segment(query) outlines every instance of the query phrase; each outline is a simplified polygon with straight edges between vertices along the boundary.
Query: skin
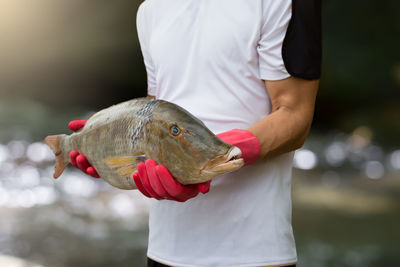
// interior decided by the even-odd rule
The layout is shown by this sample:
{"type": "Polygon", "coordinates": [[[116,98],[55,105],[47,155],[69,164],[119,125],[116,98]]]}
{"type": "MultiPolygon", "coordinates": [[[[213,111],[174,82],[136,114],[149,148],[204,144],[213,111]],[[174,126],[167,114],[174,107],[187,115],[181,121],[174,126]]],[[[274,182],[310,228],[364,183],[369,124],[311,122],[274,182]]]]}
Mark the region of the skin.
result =
{"type": "Polygon", "coordinates": [[[311,81],[292,77],[286,79],[277,81],[265,81],[266,89],[270,97],[272,108],[272,112],[261,120],[251,126],[248,130],[254,134],[260,142],[261,148],[259,159],[266,159],[295,150],[302,147],[309,132],[313,117],[317,92],[320,81],[316,80],[311,81]]]}

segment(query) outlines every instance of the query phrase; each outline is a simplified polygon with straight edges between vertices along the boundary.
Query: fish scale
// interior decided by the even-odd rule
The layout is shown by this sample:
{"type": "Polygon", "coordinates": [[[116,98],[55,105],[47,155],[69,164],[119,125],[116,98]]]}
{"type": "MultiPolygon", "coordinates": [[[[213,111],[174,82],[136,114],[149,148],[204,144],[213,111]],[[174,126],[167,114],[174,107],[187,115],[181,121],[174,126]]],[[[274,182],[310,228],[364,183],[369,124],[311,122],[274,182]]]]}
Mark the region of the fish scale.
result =
{"type": "MultiPolygon", "coordinates": [[[[130,189],[136,188],[130,176],[127,176],[121,179],[115,169],[111,168],[102,161],[106,158],[136,156],[141,154],[141,151],[134,150],[130,136],[133,129],[129,129],[128,125],[136,124],[135,123],[136,118],[129,120],[125,119],[121,120],[116,120],[109,124],[100,127],[96,127],[95,130],[85,131],[85,127],[79,132],[74,134],[69,137],[71,139],[81,140],[81,144],[72,142],[70,146],[67,138],[66,143],[66,153],[70,153],[67,151],[77,150],[80,154],[84,155],[88,158],[91,165],[96,169],[100,176],[112,185],[119,188],[130,189]]],[[[136,171],[135,167],[132,171],[136,171]]]]}
{"type": "Polygon", "coordinates": [[[141,98],[124,102],[99,111],[89,118],[81,130],[70,135],[55,135],[46,137],[45,141],[52,149],[56,156],[56,163],[54,177],[58,177],[68,163],[69,154],[73,149],[85,156],[101,177],[113,186],[123,189],[135,189],[136,187],[132,178],[132,174],[137,171],[137,164],[147,158],[151,158],[167,167],[173,176],[182,184],[191,184],[204,182],[224,173],[238,169],[243,165],[243,160],[238,158],[240,153],[239,149],[223,142],[217,137],[199,120],[182,108],[170,102],[148,98],[141,98]]]}

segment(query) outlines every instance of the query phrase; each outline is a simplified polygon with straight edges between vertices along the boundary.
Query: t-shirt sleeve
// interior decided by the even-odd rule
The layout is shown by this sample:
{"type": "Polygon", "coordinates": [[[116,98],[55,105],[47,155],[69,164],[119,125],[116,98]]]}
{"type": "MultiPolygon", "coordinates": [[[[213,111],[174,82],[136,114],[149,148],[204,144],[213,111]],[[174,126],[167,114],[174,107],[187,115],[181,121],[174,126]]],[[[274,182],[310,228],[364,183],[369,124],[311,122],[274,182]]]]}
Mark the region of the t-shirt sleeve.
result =
{"type": "Polygon", "coordinates": [[[261,80],[277,80],[286,78],[290,76],[311,80],[319,79],[321,75],[322,43],[321,8],[321,0],[271,0],[267,1],[263,1],[263,23],[258,48],[261,80]]]}
{"type": "Polygon", "coordinates": [[[155,68],[149,52],[149,40],[148,36],[150,32],[149,29],[149,22],[148,17],[146,13],[146,6],[147,2],[145,0],[139,7],[137,14],[137,21],[136,21],[138,36],[146,70],[147,74],[147,94],[154,96],[156,95],[156,83],[155,68]]]}
{"type": "Polygon", "coordinates": [[[290,76],[285,66],[282,55],[282,46],[291,16],[291,0],[270,0],[266,1],[262,1],[263,5],[262,9],[262,19],[261,36],[257,48],[259,59],[260,78],[264,80],[279,80],[284,79],[290,76]]]}
{"type": "Polygon", "coordinates": [[[322,45],[321,0],[293,0],[292,9],[292,14],[291,18],[284,41],[282,51],[283,59],[287,70],[292,76],[310,80],[319,79],[321,75],[322,45]]]}

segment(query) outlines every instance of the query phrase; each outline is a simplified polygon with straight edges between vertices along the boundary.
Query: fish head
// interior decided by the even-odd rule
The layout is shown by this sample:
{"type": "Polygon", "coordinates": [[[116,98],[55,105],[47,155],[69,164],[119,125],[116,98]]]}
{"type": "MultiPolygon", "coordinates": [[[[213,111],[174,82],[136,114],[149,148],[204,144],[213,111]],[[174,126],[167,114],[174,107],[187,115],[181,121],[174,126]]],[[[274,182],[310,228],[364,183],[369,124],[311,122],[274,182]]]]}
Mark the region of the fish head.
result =
{"type": "Polygon", "coordinates": [[[167,167],[171,174],[182,184],[192,184],[204,182],[225,173],[234,171],[240,168],[244,165],[240,149],[224,142],[220,139],[207,128],[203,122],[196,118],[183,108],[163,100],[158,106],[153,115],[152,122],[147,124],[147,143],[150,150],[147,154],[159,163],[167,167]]]}

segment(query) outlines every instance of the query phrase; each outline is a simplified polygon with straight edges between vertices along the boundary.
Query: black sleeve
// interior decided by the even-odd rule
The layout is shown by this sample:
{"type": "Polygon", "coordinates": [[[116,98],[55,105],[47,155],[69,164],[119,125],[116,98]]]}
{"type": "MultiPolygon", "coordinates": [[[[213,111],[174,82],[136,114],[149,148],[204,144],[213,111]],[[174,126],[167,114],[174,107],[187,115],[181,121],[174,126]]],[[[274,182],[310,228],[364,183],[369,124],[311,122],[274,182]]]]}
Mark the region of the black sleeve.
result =
{"type": "Polygon", "coordinates": [[[286,69],[292,76],[309,80],[319,79],[321,75],[322,42],[321,9],[321,0],[292,0],[292,15],[282,47],[282,55],[286,69]]]}

